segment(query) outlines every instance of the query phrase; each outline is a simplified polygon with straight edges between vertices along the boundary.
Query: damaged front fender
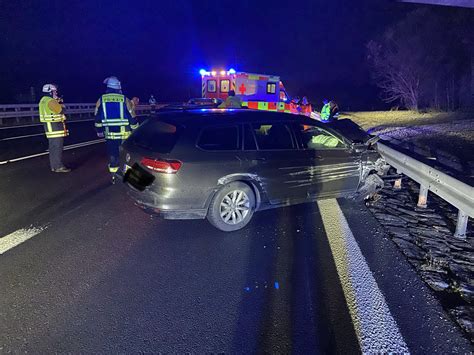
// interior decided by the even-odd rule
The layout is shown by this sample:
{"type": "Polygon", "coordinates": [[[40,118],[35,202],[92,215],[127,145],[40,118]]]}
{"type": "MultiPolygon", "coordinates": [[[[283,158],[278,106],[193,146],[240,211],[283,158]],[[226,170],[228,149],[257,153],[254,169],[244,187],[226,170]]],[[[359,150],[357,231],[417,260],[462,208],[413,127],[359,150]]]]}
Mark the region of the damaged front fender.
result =
{"type": "Polygon", "coordinates": [[[377,192],[383,188],[384,182],[380,176],[386,175],[390,167],[385,161],[384,159],[377,154],[368,156],[365,163],[362,167],[361,177],[361,181],[357,190],[354,194],[349,197],[350,198],[358,201],[362,201],[373,197],[377,192]]]}

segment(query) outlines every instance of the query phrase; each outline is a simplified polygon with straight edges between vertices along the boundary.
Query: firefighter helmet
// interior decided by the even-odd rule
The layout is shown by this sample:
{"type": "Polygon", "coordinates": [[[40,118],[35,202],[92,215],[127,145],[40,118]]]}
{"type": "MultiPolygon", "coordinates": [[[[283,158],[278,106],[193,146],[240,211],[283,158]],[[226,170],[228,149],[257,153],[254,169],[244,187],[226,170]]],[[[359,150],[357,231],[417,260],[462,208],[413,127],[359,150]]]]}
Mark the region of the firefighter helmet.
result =
{"type": "Polygon", "coordinates": [[[118,78],[114,76],[112,76],[106,78],[103,83],[109,88],[121,90],[121,84],[118,78]]]}
{"type": "Polygon", "coordinates": [[[45,84],[42,89],[42,92],[49,93],[53,92],[54,91],[58,91],[57,86],[55,84],[51,84],[51,83],[49,84],[45,84]]]}

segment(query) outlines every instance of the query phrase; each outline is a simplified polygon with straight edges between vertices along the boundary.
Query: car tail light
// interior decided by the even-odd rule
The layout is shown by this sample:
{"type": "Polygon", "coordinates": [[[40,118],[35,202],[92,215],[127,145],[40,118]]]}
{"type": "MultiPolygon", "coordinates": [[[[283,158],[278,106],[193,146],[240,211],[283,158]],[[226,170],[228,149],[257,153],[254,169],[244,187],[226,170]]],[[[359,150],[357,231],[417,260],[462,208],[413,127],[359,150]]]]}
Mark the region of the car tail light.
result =
{"type": "Polygon", "coordinates": [[[181,168],[182,164],[180,161],[163,160],[159,160],[148,158],[142,158],[141,160],[141,164],[147,168],[155,172],[165,173],[170,174],[174,174],[181,168]]]}

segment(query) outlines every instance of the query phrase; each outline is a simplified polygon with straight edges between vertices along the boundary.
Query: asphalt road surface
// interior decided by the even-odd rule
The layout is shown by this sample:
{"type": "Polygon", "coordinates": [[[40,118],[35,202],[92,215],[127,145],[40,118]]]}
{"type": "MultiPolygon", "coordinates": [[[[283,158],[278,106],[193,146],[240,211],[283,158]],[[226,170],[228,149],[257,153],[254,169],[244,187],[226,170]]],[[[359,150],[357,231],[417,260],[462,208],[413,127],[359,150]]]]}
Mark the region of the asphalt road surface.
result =
{"type": "MultiPolygon", "coordinates": [[[[266,352],[311,354],[316,353],[404,352],[419,353],[466,353],[473,349],[365,207],[350,201],[332,200],[257,213],[245,229],[231,233],[220,232],[204,220],[184,221],[167,221],[144,213],[128,198],[124,184],[110,185],[104,144],[99,142],[65,151],[65,163],[74,169],[70,174],[50,173],[47,154],[9,162],[13,159],[44,152],[48,145],[43,135],[23,138],[0,140],[0,353],[19,352],[49,353],[84,352],[116,353],[121,352],[208,352],[243,353],[266,352]]],[[[70,124],[71,136],[65,145],[95,140],[92,121],[70,124]]],[[[26,127],[0,131],[1,139],[38,133],[37,128],[26,127]]]]}

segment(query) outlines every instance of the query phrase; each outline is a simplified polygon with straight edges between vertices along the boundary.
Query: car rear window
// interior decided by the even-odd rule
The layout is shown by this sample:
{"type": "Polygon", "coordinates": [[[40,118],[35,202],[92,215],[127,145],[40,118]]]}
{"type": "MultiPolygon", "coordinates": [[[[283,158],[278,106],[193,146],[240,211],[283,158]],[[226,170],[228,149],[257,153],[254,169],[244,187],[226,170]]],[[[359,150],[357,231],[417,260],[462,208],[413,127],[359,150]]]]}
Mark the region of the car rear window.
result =
{"type": "Polygon", "coordinates": [[[293,142],[291,134],[290,128],[287,124],[281,123],[275,123],[267,122],[269,123],[252,124],[252,126],[257,142],[259,150],[282,150],[293,149],[295,148],[293,142]]]}
{"type": "Polygon", "coordinates": [[[224,127],[211,127],[203,129],[197,143],[197,146],[205,150],[239,150],[239,143],[238,126],[226,126],[224,127]]]}
{"type": "Polygon", "coordinates": [[[153,120],[148,120],[139,127],[130,138],[134,144],[140,147],[154,152],[163,153],[169,153],[174,147],[179,137],[181,131],[179,126],[174,124],[153,120]]]}

